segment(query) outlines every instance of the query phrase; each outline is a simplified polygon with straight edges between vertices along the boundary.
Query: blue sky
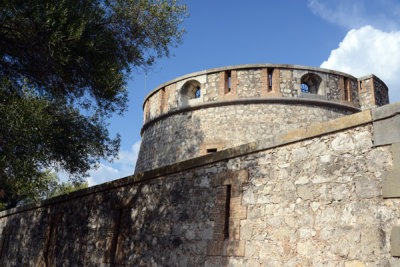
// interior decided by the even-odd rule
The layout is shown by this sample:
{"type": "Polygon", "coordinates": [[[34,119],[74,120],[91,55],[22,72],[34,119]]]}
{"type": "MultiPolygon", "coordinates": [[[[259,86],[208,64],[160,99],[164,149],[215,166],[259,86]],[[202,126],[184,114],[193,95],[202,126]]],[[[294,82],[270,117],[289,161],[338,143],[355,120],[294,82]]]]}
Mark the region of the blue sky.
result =
{"type": "Polygon", "coordinates": [[[358,77],[373,73],[382,79],[389,87],[391,102],[400,101],[400,63],[400,1],[388,0],[283,0],[276,1],[258,0],[188,0],[183,2],[187,4],[189,17],[182,23],[187,32],[181,45],[171,50],[172,57],[159,59],[153,67],[147,70],[147,80],[143,69],[133,71],[128,85],[129,97],[129,110],[122,116],[115,116],[109,122],[109,130],[113,136],[117,133],[121,134],[122,140],[119,158],[112,163],[102,162],[97,169],[90,172],[89,184],[93,185],[124,177],[133,174],[141,139],[140,134],[143,118],[142,103],[146,95],[157,86],[179,76],[206,69],[239,64],[268,63],[294,64],[321,67],[343,71],[358,77]]]}

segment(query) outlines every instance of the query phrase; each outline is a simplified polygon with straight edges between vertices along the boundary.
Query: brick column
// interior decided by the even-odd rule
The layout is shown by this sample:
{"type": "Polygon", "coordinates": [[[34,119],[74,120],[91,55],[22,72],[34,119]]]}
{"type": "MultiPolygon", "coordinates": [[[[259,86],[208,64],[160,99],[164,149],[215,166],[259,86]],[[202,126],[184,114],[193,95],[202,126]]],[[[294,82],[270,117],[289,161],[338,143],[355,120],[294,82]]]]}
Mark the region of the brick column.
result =
{"type": "Polygon", "coordinates": [[[211,212],[210,217],[214,222],[214,228],[213,239],[208,242],[207,253],[210,256],[230,256],[245,257],[245,241],[240,240],[240,221],[247,218],[247,206],[242,204],[243,183],[244,184],[248,182],[248,170],[241,170],[239,171],[234,171],[217,174],[215,178],[212,181],[212,185],[216,191],[216,203],[213,211],[211,212]]]}
{"type": "Polygon", "coordinates": [[[150,103],[149,99],[148,99],[145,104],[144,109],[144,123],[146,123],[150,118],[150,103]]]}
{"type": "Polygon", "coordinates": [[[345,86],[344,77],[342,76],[340,76],[339,82],[339,86],[338,84],[341,94],[341,101],[345,101],[346,99],[345,86]]]}
{"type": "Polygon", "coordinates": [[[261,85],[262,87],[261,92],[261,96],[264,97],[282,97],[282,95],[280,91],[280,84],[279,69],[276,68],[272,69],[265,68],[261,69],[261,85]],[[271,82],[272,85],[270,89],[269,84],[269,73],[272,73],[271,82]]]}
{"type": "Polygon", "coordinates": [[[223,100],[236,99],[237,97],[237,84],[238,86],[237,71],[235,70],[231,70],[229,71],[224,71],[220,72],[219,79],[219,85],[218,83],[219,91],[219,100],[223,100]],[[231,83],[231,89],[229,92],[229,73],[230,71],[231,83]]]}
{"type": "Polygon", "coordinates": [[[167,88],[163,87],[165,88],[160,89],[159,92],[160,96],[159,97],[159,105],[160,115],[167,112],[168,110],[168,101],[167,103],[168,97],[168,92],[167,88]]]}

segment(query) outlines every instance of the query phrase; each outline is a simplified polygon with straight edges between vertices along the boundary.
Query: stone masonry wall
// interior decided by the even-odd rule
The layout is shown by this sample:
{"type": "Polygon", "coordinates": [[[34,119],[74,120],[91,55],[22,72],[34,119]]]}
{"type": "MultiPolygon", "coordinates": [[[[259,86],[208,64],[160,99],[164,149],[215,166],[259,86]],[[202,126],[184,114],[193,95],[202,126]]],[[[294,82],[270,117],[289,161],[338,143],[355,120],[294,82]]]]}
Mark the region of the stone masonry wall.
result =
{"type": "MultiPolygon", "coordinates": [[[[365,87],[359,91],[357,79],[344,73],[317,68],[290,65],[268,64],[255,64],[220,68],[191,74],[178,78],[161,86],[149,94],[144,103],[144,125],[142,129],[142,145],[136,166],[136,173],[176,162],[204,154],[208,149],[219,150],[259,139],[284,130],[305,126],[311,123],[324,121],[354,112],[358,112],[362,108],[369,108],[385,103],[384,90],[374,91],[373,78],[364,79],[365,87]],[[313,89],[307,93],[301,91],[301,83],[309,84],[313,89]],[[319,103],[320,115],[315,112],[315,102],[319,103]],[[258,100],[258,108],[249,107],[258,100]],[[201,89],[197,98],[194,93],[201,89]],[[282,103],[286,103],[285,108],[281,108],[282,103]],[[200,109],[207,110],[200,113],[200,109]],[[375,105],[375,100],[379,102],[375,105]]],[[[378,82],[376,88],[386,86],[372,74],[378,82]]]]}
{"type": "Polygon", "coordinates": [[[306,126],[314,123],[326,121],[353,113],[349,111],[330,107],[295,104],[261,103],[259,104],[233,105],[205,108],[186,112],[167,117],[149,126],[144,132],[135,172],[136,173],[167,165],[201,155],[206,153],[207,149],[217,148],[219,150],[267,138],[275,134],[282,133],[288,130],[306,126]]]}
{"type": "Polygon", "coordinates": [[[136,176],[84,191],[77,192],[70,197],[60,197],[41,206],[8,213],[0,213],[0,265],[7,266],[252,266],[400,266],[400,259],[390,256],[390,228],[400,221],[400,199],[383,199],[381,195],[382,174],[392,166],[391,145],[372,147],[372,123],[367,123],[356,127],[275,147],[260,151],[208,163],[205,157],[201,162],[205,165],[165,174],[155,171],[153,180],[150,176],[140,183],[140,176],[136,176]]]}
{"type": "Polygon", "coordinates": [[[373,82],[374,80],[374,85],[375,93],[374,91],[376,102],[376,106],[382,106],[388,104],[389,104],[389,100],[388,89],[385,84],[375,77],[374,76],[373,82]]]}

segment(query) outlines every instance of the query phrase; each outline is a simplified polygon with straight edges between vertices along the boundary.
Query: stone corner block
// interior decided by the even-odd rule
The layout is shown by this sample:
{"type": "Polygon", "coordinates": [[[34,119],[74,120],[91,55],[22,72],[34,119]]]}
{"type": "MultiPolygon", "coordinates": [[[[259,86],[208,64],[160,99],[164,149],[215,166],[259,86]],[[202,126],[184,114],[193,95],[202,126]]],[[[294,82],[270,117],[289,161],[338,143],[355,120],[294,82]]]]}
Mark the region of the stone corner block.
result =
{"type": "Polygon", "coordinates": [[[400,113],[400,102],[389,104],[384,106],[372,109],[372,116],[373,120],[378,120],[390,117],[396,114],[400,113]]]}
{"type": "Polygon", "coordinates": [[[400,197],[400,169],[395,169],[384,173],[383,177],[382,192],[382,197],[385,198],[389,198],[400,197]]]}
{"type": "Polygon", "coordinates": [[[393,161],[392,165],[394,169],[400,168],[400,143],[396,143],[392,144],[392,153],[393,161]]]}
{"type": "Polygon", "coordinates": [[[400,142],[400,114],[399,114],[394,115],[394,116],[373,122],[373,137],[374,145],[377,146],[381,145],[397,143],[400,142]]]}
{"type": "Polygon", "coordinates": [[[391,245],[390,251],[391,255],[396,257],[400,257],[400,225],[394,225],[391,232],[390,243],[390,247],[391,245]]]}

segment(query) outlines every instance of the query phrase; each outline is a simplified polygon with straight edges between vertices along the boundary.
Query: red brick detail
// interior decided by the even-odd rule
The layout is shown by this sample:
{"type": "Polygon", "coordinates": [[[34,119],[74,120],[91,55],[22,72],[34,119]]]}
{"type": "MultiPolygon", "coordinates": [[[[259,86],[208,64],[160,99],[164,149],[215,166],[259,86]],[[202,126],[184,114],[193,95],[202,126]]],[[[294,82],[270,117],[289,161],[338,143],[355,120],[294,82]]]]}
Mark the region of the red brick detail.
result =
{"type": "Polygon", "coordinates": [[[261,88],[262,86],[261,92],[261,96],[264,97],[282,97],[282,93],[280,91],[280,79],[279,74],[280,70],[276,68],[270,69],[266,68],[262,68],[264,69],[261,69],[261,88]],[[270,88],[270,78],[271,80],[272,78],[271,85],[272,85],[270,88]],[[269,74],[271,74],[271,79],[269,76],[269,74]]]}
{"type": "Polygon", "coordinates": [[[225,87],[227,74],[226,71],[223,71],[219,73],[219,80],[218,84],[219,92],[219,98],[222,99],[223,99],[223,98],[225,94],[225,87]]]}
{"type": "Polygon", "coordinates": [[[245,241],[240,240],[240,220],[247,219],[247,206],[242,204],[243,185],[248,182],[248,170],[239,170],[241,171],[236,171],[221,173],[216,175],[211,184],[216,189],[216,198],[214,210],[210,214],[210,218],[214,223],[214,228],[213,239],[208,242],[207,252],[209,256],[238,256],[243,257],[245,254],[245,241]],[[224,233],[228,227],[228,234],[224,233]],[[229,206],[229,214],[227,209],[229,206]],[[227,213],[230,216],[227,218],[227,213]]]}
{"type": "Polygon", "coordinates": [[[145,119],[145,123],[146,122],[150,119],[150,103],[149,99],[148,99],[145,104],[144,110],[145,116],[144,115],[145,119]]]}
{"type": "Polygon", "coordinates": [[[166,92],[165,87],[164,87],[159,90],[159,105],[160,115],[164,113],[165,103],[166,105],[166,100],[165,96],[166,92]]]}
{"type": "Polygon", "coordinates": [[[349,78],[345,78],[344,81],[344,87],[345,91],[344,89],[346,95],[346,99],[345,100],[349,102],[352,102],[352,93],[351,82],[349,78]]]}
{"type": "Polygon", "coordinates": [[[340,76],[339,83],[339,87],[341,94],[341,100],[344,101],[346,100],[345,85],[344,77],[342,76],[340,76]]]}
{"type": "Polygon", "coordinates": [[[220,72],[219,79],[219,86],[218,84],[219,90],[219,99],[222,100],[236,99],[237,97],[237,84],[238,86],[237,71],[235,70],[230,70],[226,71],[220,72]],[[231,84],[230,82],[231,87],[229,89],[229,78],[230,76],[231,84]]]}
{"type": "Polygon", "coordinates": [[[266,68],[262,68],[261,71],[261,94],[262,96],[266,96],[268,94],[269,90],[269,82],[268,69],[266,68]]]}

